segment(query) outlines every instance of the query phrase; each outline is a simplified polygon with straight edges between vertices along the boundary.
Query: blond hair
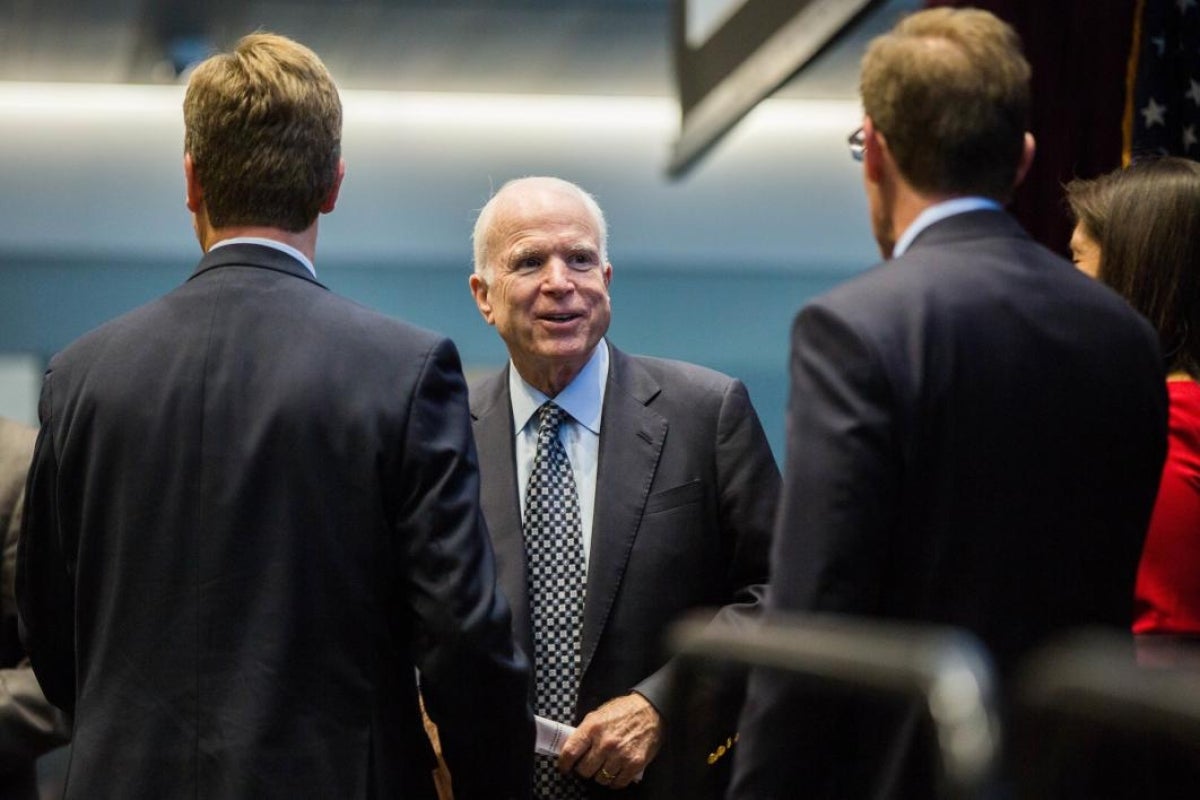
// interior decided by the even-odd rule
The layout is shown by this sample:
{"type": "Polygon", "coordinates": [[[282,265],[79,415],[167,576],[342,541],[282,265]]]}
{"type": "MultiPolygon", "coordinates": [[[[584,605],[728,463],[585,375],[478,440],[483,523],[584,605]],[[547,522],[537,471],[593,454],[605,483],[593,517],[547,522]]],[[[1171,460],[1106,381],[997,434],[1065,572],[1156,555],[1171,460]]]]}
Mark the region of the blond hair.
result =
{"type": "Polygon", "coordinates": [[[907,16],[892,31],[872,40],[862,61],[861,88],[864,111],[884,137],[902,176],[920,192],[957,195],[974,194],[1006,201],[1013,189],[1022,155],[1030,105],[1030,66],[1022,54],[1020,40],[1013,28],[986,11],[966,8],[933,8],[907,16]]]}
{"type": "Polygon", "coordinates": [[[210,223],[216,228],[245,225],[274,227],[293,232],[305,231],[314,221],[337,181],[343,111],[335,84],[320,59],[309,49],[283,36],[258,32],[241,38],[232,52],[215,55],[197,66],[190,79],[184,101],[185,149],[191,157],[210,223]]]}

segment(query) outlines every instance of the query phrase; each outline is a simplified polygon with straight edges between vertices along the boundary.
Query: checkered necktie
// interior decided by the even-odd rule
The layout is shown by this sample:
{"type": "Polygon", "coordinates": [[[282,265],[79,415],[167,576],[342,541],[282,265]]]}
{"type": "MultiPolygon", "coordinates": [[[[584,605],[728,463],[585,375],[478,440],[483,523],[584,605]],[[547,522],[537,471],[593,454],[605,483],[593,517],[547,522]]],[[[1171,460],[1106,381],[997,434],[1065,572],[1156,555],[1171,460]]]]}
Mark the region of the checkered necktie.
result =
{"type": "MultiPolygon", "coordinates": [[[[537,714],[553,720],[571,724],[577,698],[581,658],[581,627],[586,577],[578,496],[569,460],[557,433],[566,413],[549,400],[539,408],[536,456],[527,488],[524,533],[528,561],[530,612],[533,630],[537,714]]],[[[537,757],[535,773],[535,796],[541,800],[568,800],[585,797],[580,782],[574,776],[561,776],[554,768],[553,758],[537,757]]]]}

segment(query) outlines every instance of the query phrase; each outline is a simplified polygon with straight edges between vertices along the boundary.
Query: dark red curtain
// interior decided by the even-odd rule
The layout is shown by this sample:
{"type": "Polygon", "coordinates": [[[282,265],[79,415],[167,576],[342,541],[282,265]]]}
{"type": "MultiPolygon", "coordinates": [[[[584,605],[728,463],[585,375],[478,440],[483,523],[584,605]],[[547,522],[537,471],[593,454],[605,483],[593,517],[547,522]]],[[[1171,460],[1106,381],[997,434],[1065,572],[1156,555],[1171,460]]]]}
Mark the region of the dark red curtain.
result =
{"type": "Polygon", "coordinates": [[[1091,177],[1116,168],[1121,165],[1122,133],[1127,65],[1131,44],[1136,0],[975,0],[966,3],[951,0],[926,0],[926,6],[972,6],[986,9],[1013,25],[1021,36],[1032,68],[1033,103],[1031,129],[1037,141],[1037,153],[1031,173],[1018,191],[1010,208],[1030,233],[1046,246],[1066,255],[1071,226],[1063,201],[1062,185],[1074,177],[1091,177]]]}

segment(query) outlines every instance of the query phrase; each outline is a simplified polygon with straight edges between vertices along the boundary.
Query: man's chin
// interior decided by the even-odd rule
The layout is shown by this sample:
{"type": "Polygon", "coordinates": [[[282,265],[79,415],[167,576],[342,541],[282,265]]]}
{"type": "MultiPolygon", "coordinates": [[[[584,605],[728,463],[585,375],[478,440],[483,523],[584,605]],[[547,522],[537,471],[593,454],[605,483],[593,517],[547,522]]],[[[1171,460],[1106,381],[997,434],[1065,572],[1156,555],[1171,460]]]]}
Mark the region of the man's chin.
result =
{"type": "Polygon", "coordinates": [[[538,348],[539,356],[548,361],[566,363],[573,363],[586,360],[594,347],[589,347],[585,341],[551,341],[545,342],[538,348]]]}

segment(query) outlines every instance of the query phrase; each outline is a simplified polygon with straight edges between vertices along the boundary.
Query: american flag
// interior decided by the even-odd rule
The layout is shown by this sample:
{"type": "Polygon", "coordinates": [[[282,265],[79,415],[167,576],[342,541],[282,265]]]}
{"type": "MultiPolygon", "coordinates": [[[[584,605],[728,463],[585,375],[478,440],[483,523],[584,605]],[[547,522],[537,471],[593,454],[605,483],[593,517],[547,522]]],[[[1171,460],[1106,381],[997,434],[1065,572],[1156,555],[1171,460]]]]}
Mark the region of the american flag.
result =
{"type": "Polygon", "coordinates": [[[1176,155],[1200,160],[1200,0],[1138,0],[1134,23],[1134,39],[1131,50],[1125,121],[1125,162],[1147,154],[1176,155]]]}

